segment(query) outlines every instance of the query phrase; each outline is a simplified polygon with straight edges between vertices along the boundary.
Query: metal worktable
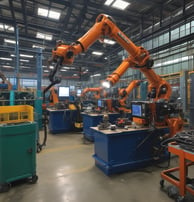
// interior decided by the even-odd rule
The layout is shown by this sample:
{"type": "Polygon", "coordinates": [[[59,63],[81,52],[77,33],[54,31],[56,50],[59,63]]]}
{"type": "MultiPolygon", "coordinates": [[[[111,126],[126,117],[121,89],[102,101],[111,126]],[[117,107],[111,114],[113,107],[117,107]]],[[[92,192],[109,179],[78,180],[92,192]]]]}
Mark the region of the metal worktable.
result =
{"type": "MultiPolygon", "coordinates": [[[[173,185],[177,187],[180,195],[177,197],[177,201],[183,201],[187,191],[194,195],[194,184],[193,187],[189,186],[190,184],[191,179],[189,179],[188,174],[188,167],[194,165],[194,152],[182,149],[180,146],[174,143],[170,143],[168,146],[168,148],[169,152],[174,154],[178,156],[179,158],[179,166],[177,167],[168,169],[161,172],[162,181],[161,179],[160,184],[163,188],[164,184],[164,180],[168,181],[169,182],[173,185]],[[175,177],[172,173],[178,171],[179,171],[179,177],[175,177]]],[[[171,193],[168,194],[171,195],[171,193]]]]}
{"type": "MultiPolygon", "coordinates": [[[[83,121],[83,130],[84,136],[87,140],[92,141],[94,141],[94,136],[92,131],[90,127],[94,127],[100,124],[101,121],[102,123],[103,115],[105,114],[99,113],[100,114],[96,113],[82,113],[83,121]]],[[[109,122],[112,124],[114,124],[116,120],[116,119],[120,117],[120,114],[118,113],[108,113],[109,118],[109,122]]]]}
{"type": "Polygon", "coordinates": [[[95,137],[94,148],[94,152],[93,158],[94,156],[96,166],[101,169],[104,173],[108,175],[116,173],[123,172],[140,168],[144,167],[157,162],[161,162],[163,160],[167,159],[169,153],[165,150],[161,151],[161,153],[156,153],[155,147],[160,147],[160,143],[159,136],[162,136],[169,132],[168,128],[159,128],[156,130],[152,130],[149,128],[131,128],[127,129],[105,130],[100,130],[96,127],[92,127],[91,129],[95,137]]]}

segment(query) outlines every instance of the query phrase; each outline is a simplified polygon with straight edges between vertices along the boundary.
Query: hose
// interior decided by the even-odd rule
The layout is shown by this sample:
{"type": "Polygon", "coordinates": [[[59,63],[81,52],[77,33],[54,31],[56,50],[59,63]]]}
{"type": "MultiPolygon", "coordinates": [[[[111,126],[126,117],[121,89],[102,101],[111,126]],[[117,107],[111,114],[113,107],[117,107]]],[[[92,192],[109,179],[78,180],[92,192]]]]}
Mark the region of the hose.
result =
{"type": "MultiPolygon", "coordinates": [[[[60,57],[58,58],[53,71],[51,71],[49,75],[49,79],[51,83],[43,90],[43,105],[47,104],[46,103],[46,93],[50,88],[56,84],[60,83],[61,81],[61,79],[57,77],[55,77],[55,75],[59,66],[62,64],[63,58],[64,57],[60,57]]],[[[47,113],[46,108],[43,108],[43,114],[42,123],[43,121],[44,135],[43,140],[44,141],[40,142],[40,138],[38,138],[37,145],[37,153],[39,153],[42,149],[45,145],[46,146],[48,132],[47,131],[48,117],[47,113]]]]}

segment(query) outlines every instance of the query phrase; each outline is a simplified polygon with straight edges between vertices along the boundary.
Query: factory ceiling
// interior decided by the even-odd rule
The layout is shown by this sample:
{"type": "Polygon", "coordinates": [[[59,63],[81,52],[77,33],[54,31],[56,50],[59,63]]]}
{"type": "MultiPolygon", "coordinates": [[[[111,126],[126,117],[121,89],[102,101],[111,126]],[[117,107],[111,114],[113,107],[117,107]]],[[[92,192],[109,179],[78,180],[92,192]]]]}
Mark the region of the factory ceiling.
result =
{"type": "MultiPolygon", "coordinates": [[[[16,54],[20,55],[19,62],[19,72],[33,74],[37,72],[36,65],[37,47],[42,47],[43,74],[45,78],[50,70],[47,62],[51,56],[52,49],[55,47],[57,40],[63,40],[65,43],[70,44],[78,39],[90,29],[93,25],[97,16],[102,13],[112,16],[118,27],[130,38],[135,42],[139,43],[154,33],[167,29],[174,24],[185,20],[193,15],[194,5],[194,0],[125,0],[126,10],[117,7],[122,4],[121,0],[118,5],[116,0],[109,1],[103,0],[15,0],[0,0],[0,71],[15,71],[16,61],[16,54]],[[17,51],[15,41],[18,36],[19,42],[19,54],[17,51]]],[[[111,70],[112,67],[116,67],[122,60],[122,56],[117,54],[123,49],[117,43],[113,45],[103,44],[98,41],[90,47],[88,51],[77,56],[73,65],[65,67],[61,73],[62,77],[67,79],[86,80],[92,75],[107,70],[111,70]],[[92,51],[99,51],[103,53],[100,57],[92,54],[92,51]]]]}

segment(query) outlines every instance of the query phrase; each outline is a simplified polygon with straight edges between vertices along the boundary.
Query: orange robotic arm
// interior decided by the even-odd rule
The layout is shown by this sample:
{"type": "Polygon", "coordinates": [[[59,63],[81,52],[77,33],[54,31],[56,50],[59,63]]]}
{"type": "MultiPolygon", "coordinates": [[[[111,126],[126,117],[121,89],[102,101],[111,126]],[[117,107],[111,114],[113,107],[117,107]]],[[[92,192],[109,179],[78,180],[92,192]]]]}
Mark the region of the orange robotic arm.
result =
{"type": "Polygon", "coordinates": [[[130,83],[127,88],[123,89],[120,89],[119,92],[119,96],[120,96],[123,98],[119,100],[119,102],[121,106],[125,106],[126,104],[126,100],[128,96],[132,91],[132,90],[138,86],[139,86],[139,85],[141,81],[139,80],[134,80],[131,82],[130,83]]]}
{"type": "Polygon", "coordinates": [[[171,93],[171,89],[169,84],[164,80],[159,77],[151,68],[153,64],[153,60],[150,57],[149,52],[142,47],[136,46],[115,24],[113,20],[109,15],[101,14],[97,17],[96,22],[90,30],[86,34],[70,45],[58,44],[52,52],[52,57],[55,62],[59,57],[62,58],[62,64],[72,64],[75,56],[82,52],[86,51],[95,41],[104,37],[107,36],[114,39],[127,51],[129,55],[121,64],[112,74],[108,76],[107,81],[112,85],[119,81],[120,77],[124,74],[129,67],[139,68],[141,72],[145,75],[148,80],[149,84],[149,89],[151,96],[154,100],[161,99],[159,98],[169,99],[171,93]]]}
{"type": "Polygon", "coordinates": [[[85,88],[82,93],[81,96],[82,97],[84,97],[87,92],[96,92],[100,93],[100,92],[102,89],[102,87],[98,87],[94,88],[85,88]]]}
{"type": "MultiPolygon", "coordinates": [[[[164,80],[151,69],[153,65],[153,61],[150,57],[149,52],[141,46],[137,46],[116,26],[113,20],[110,16],[104,14],[100,14],[97,18],[95,23],[93,26],[86,34],[70,45],[61,44],[57,44],[56,48],[52,52],[52,57],[53,61],[60,61],[60,64],[72,64],[74,60],[74,57],[82,52],[86,51],[96,40],[104,38],[106,36],[115,40],[127,51],[129,55],[112,74],[108,76],[106,80],[107,86],[114,85],[127,70],[129,68],[139,69],[145,76],[149,83],[148,90],[149,92],[148,97],[152,99],[154,102],[158,101],[162,99],[165,100],[169,100],[171,93],[171,87],[169,83],[164,80]]],[[[174,121],[169,121],[169,125],[174,127],[177,119],[174,121]]],[[[153,114],[155,113],[153,108],[152,113],[153,114]]]]}
{"type": "Polygon", "coordinates": [[[150,66],[154,63],[148,59],[150,58],[148,51],[141,47],[136,46],[115,24],[110,16],[103,14],[101,14],[97,17],[96,22],[93,26],[85,35],[80,38],[74,43],[70,45],[60,44],[58,44],[54,50],[53,49],[52,54],[53,60],[55,60],[59,57],[63,57],[62,65],[63,64],[72,64],[74,59],[74,56],[80,53],[85,51],[96,41],[106,36],[113,38],[130,54],[130,66],[134,65],[143,66],[150,66]]]}
{"type": "MultiPolygon", "coordinates": [[[[99,99],[101,96],[101,92],[103,91],[105,90],[101,87],[97,87],[95,88],[85,88],[82,93],[81,96],[82,97],[84,97],[87,92],[96,92],[98,93],[93,96],[97,99],[99,99]]],[[[106,93],[104,92],[103,92],[103,96],[106,97],[106,93]]]]}
{"type": "Polygon", "coordinates": [[[53,86],[50,90],[50,97],[49,95],[50,104],[53,105],[57,103],[59,103],[59,101],[57,93],[55,88],[53,86]]]}

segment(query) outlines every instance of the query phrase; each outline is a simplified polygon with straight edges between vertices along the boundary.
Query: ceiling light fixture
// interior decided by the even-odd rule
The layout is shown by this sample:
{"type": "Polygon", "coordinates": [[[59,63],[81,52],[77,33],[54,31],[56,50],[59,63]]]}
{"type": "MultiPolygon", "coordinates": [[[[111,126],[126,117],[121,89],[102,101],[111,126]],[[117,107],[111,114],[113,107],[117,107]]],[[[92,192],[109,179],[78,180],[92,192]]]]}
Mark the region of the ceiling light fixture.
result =
{"type": "Polygon", "coordinates": [[[12,61],[12,58],[10,58],[0,57],[1,60],[12,61]]]}
{"type": "Polygon", "coordinates": [[[19,60],[22,62],[29,62],[29,60],[21,59],[19,60]]]}
{"type": "Polygon", "coordinates": [[[112,40],[108,39],[104,39],[104,43],[111,45],[114,45],[116,42],[112,40]]]}
{"type": "Polygon", "coordinates": [[[9,68],[13,69],[13,67],[12,66],[4,65],[3,64],[3,68],[9,68]]]}
{"type": "Polygon", "coordinates": [[[110,88],[111,87],[111,83],[108,81],[103,81],[101,85],[102,85],[102,87],[106,88],[110,88]]]}
{"type": "Polygon", "coordinates": [[[8,39],[4,39],[4,42],[7,43],[16,44],[16,41],[8,39]]]}
{"type": "Polygon", "coordinates": [[[20,57],[33,58],[35,56],[32,55],[20,54],[20,57]]]}
{"type": "Polygon", "coordinates": [[[46,48],[43,46],[33,44],[32,47],[33,48],[40,48],[44,50],[46,48]]]}
{"type": "Polygon", "coordinates": [[[92,54],[94,55],[98,55],[99,56],[103,55],[103,52],[93,51],[92,54]]]}

